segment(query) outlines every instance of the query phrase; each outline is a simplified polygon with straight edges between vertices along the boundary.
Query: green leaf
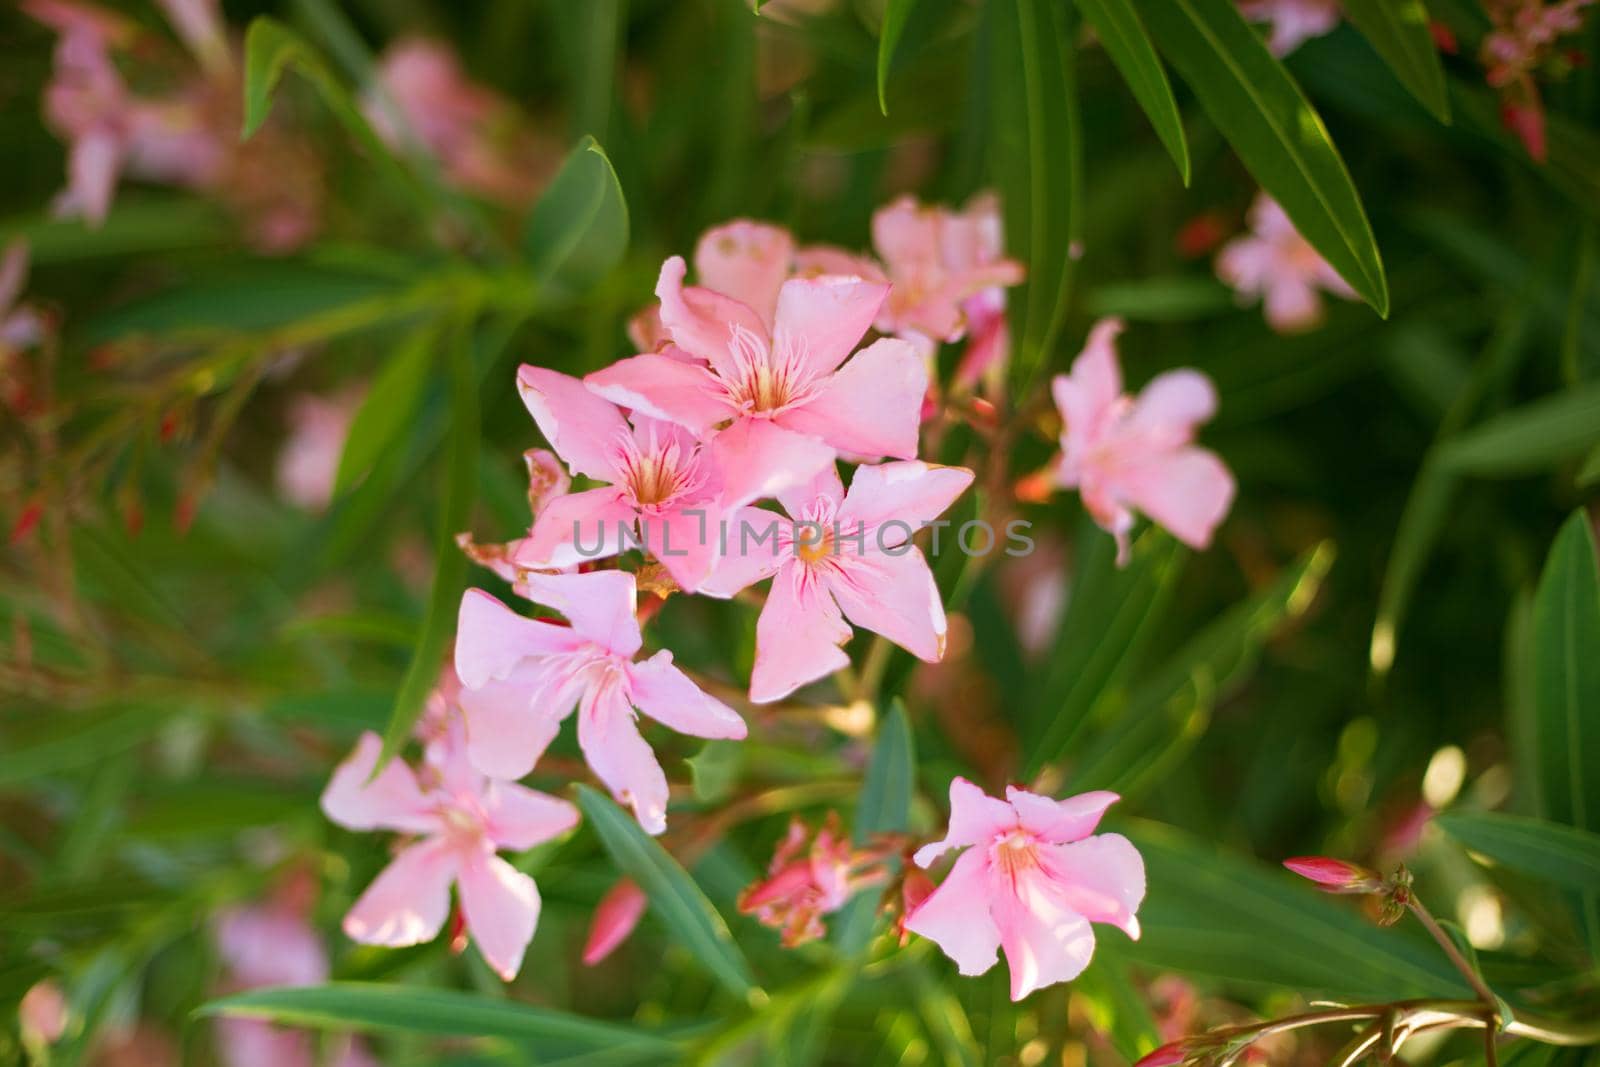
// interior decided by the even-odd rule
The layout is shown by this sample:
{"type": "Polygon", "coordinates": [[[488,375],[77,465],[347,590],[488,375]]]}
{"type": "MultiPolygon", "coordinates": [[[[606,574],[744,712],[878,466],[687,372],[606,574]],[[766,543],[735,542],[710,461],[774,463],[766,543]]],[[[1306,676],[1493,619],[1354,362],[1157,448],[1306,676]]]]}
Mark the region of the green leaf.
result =
{"type": "Polygon", "coordinates": [[[877,62],[877,88],[880,110],[884,117],[888,115],[886,93],[889,73],[896,49],[916,0],[888,0],[880,32],[877,62]]]}
{"type": "Polygon", "coordinates": [[[673,1060],[680,1051],[671,1039],[639,1028],[599,1021],[518,1002],[444,989],[347,982],[338,982],[319,986],[251,990],[207,1002],[196,1011],[197,1016],[258,1019],[290,1026],[328,1030],[393,1031],[443,1036],[499,1038],[528,1043],[558,1043],[563,1051],[600,1050],[628,1050],[655,1063],[673,1060]]]}
{"type": "MultiPolygon", "coordinates": [[[[877,739],[864,780],[856,814],[854,838],[857,845],[866,845],[876,834],[905,831],[908,827],[911,804],[914,796],[916,764],[913,735],[903,702],[897,698],[891,704],[889,713],[879,724],[877,739]]],[[[836,942],[844,952],[853,954],[864,948],[871,934],[881,893],[879,887],[868,887],[848,902],[837,921],[836,942]]]]}
{"type": "Polygon", "coordinates": [[[0,762],[0,787],[8,787],[36,778],[93,766],[115,754],[132,748],[158,732],[170,719],[170,713],[154,708],[137,706],[116,708],[98,712],[65,712],[40,718],[38,726],[23,736],[9,732],[5,737],[5,759],[0,762]]]}
{"type": "MultiPolygon", "coordinates": [[[[1600,833],[1600,653],[1600,570],[1596,561],[1596,547],[1585,512],[1578,510],[1565,523],[1555,541],[1537,589],[1534,606],[1535,659],[1534,663],[1535,737],[1540,793],[1539,813],[1553,821],[1590,833],[1600,833]]],[[[1591,950],[1600,950],[1600,892],[1588,892],[1583,899],[1584,922],[1591,950]]]]}
{"type": "Polygon", "coordinates": [[[418,328],[388,361],[374,380],[351,423],[343,448],[335,480],[335,494],[341,494],[372,467],[404,428],[412,424],[420,404],[438,333],[430,328],[418,328]]]}
{"type": "Polygon", "coordinates": [[[1449,97],[1442,65],[1431,32],[1429,15],[1422,0],[1342,0],[1341,7],[1345,15],[1365,37],[1410,92],[1440,121],[1446,123],[1450,121],[1449,97]]]}
{"type": "Polygon", "coordinates": [[[745,746],[740,742],[725,740],[709,740],[696,755],[685,760],[690,767],[692,788],[697,801],[708,804],[719,803],[728,798],[741,775],[745,762],[745,746]]]}
{"type": "Polygon", "coordinates": [[[643,889],[651,901],[650,914],[659,919],[671,935],[701,963],[711,975],[741,1000],[756,1001],[765,996],[754,982],[749,966],[732,937],[726,923],[683,867],[637,824],[636,820],[610,800],[587,786],[578,785],[578,801],[588,821],[619,868],[643,889]]]}
{"type": "Polygon", "coordinates": [[[1463,997],[1471,994],[1435,946],[1403,929],[1375,927],[1352,903],[1322,894],[1256,862],[1222,852],[1214,845],[1160,824],[1139,823],[1127,832],[1144,857],[1151,892],[1139,911],[1144,936],[1137,942],[1117,945],[1123,955],[1150,966],[1223,981],[1249,989],[1286,989],[1307,997],[1318,995],[1387,1001],[1398,997],[1421,996],[1463,997]]]}
{"type": "Polygon", "coordinates": [[[1081,129],[1066,5],[1049,0],[997,0],[985,7],[990,39],[992,167],[1002,198],[1008,252],[1027,265],[1027,281],[1011,306],[1013,334],[1017,341],[1012,364],[1012,394],[1021,396],[1050,355],[1064,319],[1074,257],[1080,248],[1082,179],[1081,129]]]}
{"type": "Polygon", "coordinates": [[[1493,813],[1451,813],[1436,817],[1435,822],[1465,847],[1490,859],[1501,865],[1567,888],[1591,890],[1600,885],[1600,835],[1550,822],[1516,815],[1493,813]]]}
{"type": "Polygon", "coordinates": [[[1575,480],[1576,487],[1580,489],[1586,489],[1600,483],[1600,444],[1597,444],[1589,453],[1585,459],[1575,480]]]}
{"type": "Polygon", "coordinates": [[[1191,183],[1191,165],[1181,117],[1164,69],[1131,0],[1077,0],[1077,6],[1092,27],[1175,163],[1185,188],[1191,183]]]}
{"type": "Polygon", "coordinates": [[[593,137],[586,136],[570,153],[533,210],[523,237],[523,248],[540,288],[548,286],[567,294],[588,290],[618,264],[629,242],[629,215],[620,184],[605,151],[593,137]]]}
{"type": "Polygon", "coordinates": [[[408,742],[428,694],[437,682],[454,627],[467,561],[455,542],[455,535],[466,528],[476,491],[480,426],[477,377],[472,356],[471,325],[461,323],[450,357],[451,412],[445,486],[436,544],[434,576],[422,629],[391,714],[377,771],[408,742]]]}
{"type": "Polygon", "coordinates": [[[1499,476],[1527,474],[1582,454],[1600,442],[1600,383],[1557,393],[1496,416],[1460,434],[1440,448],[1440,461],[1447,469],[1464,473],[1499,476]]]}
{"type": "Polygon", "coordinates": [[[1232,0],[1135,0],[1158,47],[1176,67],[1252,175],[1279,202],[1298,230],[1382,317],[1389,313],[1389,294],[1383,266],[1368,220],[1349,174],[1322,121],[1295,82],[1240,13],[1232,0]]]}

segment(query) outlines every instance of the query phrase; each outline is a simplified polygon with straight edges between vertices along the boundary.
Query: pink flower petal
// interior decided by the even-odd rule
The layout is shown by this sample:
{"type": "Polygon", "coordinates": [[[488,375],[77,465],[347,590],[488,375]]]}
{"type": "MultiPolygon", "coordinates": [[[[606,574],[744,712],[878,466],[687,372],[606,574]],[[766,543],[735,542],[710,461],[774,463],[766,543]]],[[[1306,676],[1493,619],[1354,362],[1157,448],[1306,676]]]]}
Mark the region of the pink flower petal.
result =
{"type": "Polygon", "coordinates": [[[108,132],[93,132],[76,139],[71,146],[68,161],[68,185],[55,204],[57,214],[68,217],[80,217],[91,227],[100,227],[109,213],[122,163],[123,148],[118,138],[108,132]]]}
{"type": "Polygon", "coordinates": [[[623,878],[618,880],[602,899],[596,909],[587,941],[582,954],[582,959],[586,966],[594,966],[611,954],[632,933],[648,907],[648,897],[631,879],[623,878]]]}
{"type": "Polygon", "coordinates": [[[552,448],[574,472],[605,482],[619,482],[614,460],[617,441],[629,433],[628,426],[616,406],[588,389],[581,380],[549,369],[524,364],[518,372],[518,389],[527,408],[552,448]]]}
{"type": "Polygon", "coordinates": [[[541,899],[534,881],[492,852],[484,851],[462,860],[457,877],[462,908],[471,937],[485,960],[504,981],[511,981],[519,971],[526,948],[534,933],[541,909],[541,899]]]}
{"type": "Polygon", "coordinates": [[[733,417],[735,413],[717,379],[703,364],[664,354],[651,353],[620,360],[585,377],[584,382],[594,392],[608,401],[633,411],[686,427],[697,436],[706,437],[715,425],[733,417]]]}
{"type": "Polygon", "coordinates": [[[457,697],[466,719],[468,757],[478,772],[496,779],[514,780],[528,775],[557,734],[566,710],[555,703],[556,685],[553,665],[545,663],[523,663],[504,680],[490,680],[477,689],[463,688],[457,697]]]}
{"type": "Polygon", "coordinates": [[[698,590],[702,594],[728,599],[751,585],[774,574],[792,554],[781,551],[778,533],[791,527],[790,519],[773,511],[754,507],[743,507],[726,518],[718,534],[721,541],[719,557],[711,574],[698,590]]]}
{"type": "Polygon", "coordinates": [[[1230,510],[1235,491],[1235,482],[1229,471],[1213,453],[1199,448],[1187,448],[1156,456],[1125,470],[1118,487],[1138,509],[1168,530],[1181,541],[1197,549],[1208,547],[1214,530],[1230,510]]]}
{"type": "Polygon", "coordinates": [[[815,377],[826,375],[838,368],[853,351],[871,325],[889,290],[889,285],[853,278],[824,276],[815,278],[794,278],[784,283],[779,293],[772,342],[774,353],[793,353],[802,367],[815,377]]]}
{"type": "Polygon", "coordinates": [[[835,560],[836,565],[823,579],[846,618],[853,624],[882,635],[927,662],[937,662],[944,654],[947,624],[939,592],[920,549],[907,545],[902,555],[870,551],[866,555],[856,555],[854,546],[846,546],[835,560]]]}
{"type": "Polygon", "coordinates": [[[578,741],[589,765],[619,803],[632,809],[642,828],[649,834],[659,834],[665,830],[669,793],[667,780],[652,750],[639,733],[632,708],[622,694],[612,686],[590,696],[579,711],[578,741]]]}
{"type": "Polygon", "coordinates": [[[26,240],[18,237],[7,244],[0,258],[0,319],[4,319],[21,294],[28,274],[30,252],[26,240]]]}
{"type": "Polygon", "coordinates": [[[454,666],[463,685],[470,689],[479,688],[492,679],[506,679],[526,657],[548,655],[571,650],[581,642],[581,636],[572,629],[522,617],[490,594],[478,589],[469,589],[463,595],[459,611],[454,666]]]}
{"type": "Polygon", "coordinates": [[[562,569],[593,560],[607,558],[625,551],[636,528],[637,510],[621,489],[608,486],[551,498],[539,511],[529,537],[519,544],[512,561],[519,566],[537,569],[562,569]]]}
{"type": "Polygon", "coordinates": [[[674,256],[663,262],[655,292],[661,302],[660,315],[661,323],[675,344],[692,356],[707,361],[718,374],[730,378],[737,377],[737,366],[730,351],[735,331],[748,331],[764,348],[770,339],[769,332],[759,313],[737,300],[703,288],[684,287],[683,283],[687,268],[683,258],[674,256]]]}
{"type": "MultiPolygon", "coordinates": [[[[777,493],[777,498],[789,516],[800,516],[812,510],[819,500],[828,502],[829,510],[836,512],[846,496],[845,490],[836,465],[830,462],[809,479],[777,493]]],[[[792,525],[792,520],[786,520],[786,525],[792,525]]]]}
{"type": "Polygon", "coordinates": [[[758,499],[770,497],[790,487],[806,482],[835,459],[835,450],[816,438],[793,432],[765,419],[738,420],[711,440],[711,454],[722,474],[723,484],[722,505],[728,512],[758,499]]]}
{"type": "Polygon", "coordinates": [[[1010,972],[1012,1001],[1019,1001],[1037,989],[1077,977],[1087,966],[1093,954],[1094,936],[1088,922],[1056,900],[1047,879],[1036,872],[1032,877],[1020,877],[1015,880],[1018,893],[1001,892],[995,895],[992,909],[1010,972]]]}
{"type": "Polygon", "coordinates": [[[1173,448],[1187,444],[1192,440],[1197,426],[1215,416],[1218,404],[1215,387],[1206,375],[1191,369],[1180,369],[1162,373],[1150,381],[1140,392],[1118,432],[1138,438],[1149,447],[1173,448]]]}
{"type": "Polygon", "coordinates": [[[1104,319],[1094,325],[1084,348],[1072,365],[1070,374],[1056,377],[1052,384],[1053,396],[1064,421],[1064,441],[1083,440],[1097,431],[1122,395],[1122,378],[1114,342],[1123,328],[1119,319],[1104,319]]]}
{"type": "MultiPolygon", "coordinates": [[[[884,532],[880,547],[895,548],[909,538],[909,534],[901,535],[907,526],[913,532],[935,519],[952,505],[973,481],[973,472],[965,468],[941,466],[912,460],[859,466],[854,473],[850,491],[839,511],[839,522],[847,531],[863,523],[870,532],[893,520],[898,524],[884,532]]],[[[873,544],[879,543],[878,537],[869,537],[873,544]]]]}
{"type": "Polygon", "coordinates": [[[706,738],[743,739],[748,729],[742,718],[731,708],[707,694],[676,666],[669,651],[662,650],[647,660],[629,666],[633,704],[644,714],[682,734],[706,738]]]}
{"type": "Polygon", "coordinates": [[[782,413],[776,421],[790,429],[815,436],[840,451],[874,459],[886,456],[909,460],[916,458],[923,400],[927,387],[927,363],[908,342],[894,338],[882,338],[858,353],[824,384],[817,396],[804,405],[782,413]]]}
{"type": "Polygon", "coordinates": [[[576,826],[579,820],[579,813],[572,804],[562,799],[508,781],[491,781],[484,796],[485,828],[488,837],[496,847],[516,851],[523,851],[565,834],[576,826]]]}
{"type": "Polygon", "coordinates": [[[693,259],[696,275],[701,286],[734,299],[755,310],[769,326],[773,321],[780,288],[788,276],[794,252],[793,239],[787,230],[774,225],[739,219],[708,230],[697,243],[693,259]]]}
{"type": "Polygon", "coordinates": [[[536,574],[526,576],[524,582],[530,599],[561,612],[571,623],[572,631],[617,656],[630,659],[643,644],[636,616],[637,590],[633,573],[613,570],[586,573],[548,575],[536,574]]]}
{"type": "Polygon", "coordinates": [[[1016,829],[1019,817],[1010,804],[987,795],[977,786],[968,780],[958,776],[951,781],[949,789],[950,816],[946,836],[941,840],[924,845],[914,855],[914,863],[923,868],[929,867],[950,849],[989,844],[993,839],[1016,829]]]}
{"type": "Polygon", "coordinates": [[[1007,800],[1016,810],[1022,827],[1048,843],[1061,844],[1079,840],[1091,834],[1108,808],[1121,798],[1116,794],[1106,791],[1095,791],[1057,800],[1008,785],[1007,800]]]}
{"type": "Polygon", "coordinates": [[[1279,275],[1268,282],[1263,293],[1263,314],[1273,330],[1286,334],[1300,332],[1318,325],[1324,316],[1323,302],[1315,287],[1307,279],[1292,275],[1279,275]]]}
{"type": "Polygon", "coordinates": [[[1053,887],[1065,905],[1089,921],[1106,923],[1117,927],[1136,940],[1140,935],[1140,925],[1135,914],[1145,895],[1146,879],[1142,857],[1126,838],[1116,834],[1101,834],[1072,843],[1043,847],[1039,851],[1041,865],[1054,883],[1053,887]]]}
{"type": "Polygon", "coordinates": [[[449,910],[449,888],[457,869],[456,853],[444,838],[434,838],[404,848],[378,876],[356,902],[344,919],[343,929],[351,939],[362,943],[396,948],[419,944],[435,937],[443,925],[449,910]]]}
{"type": "Polygon", "coordinates": [[[697,592],[710,575],[717,561],[722,510],[717,501],[708,499],[686,504],[680,509],[640,518],[640,526],[648,552],[662,565],[680,588],[689,593],[697,592]]]}
{"type": "Polygon", "coordinates": [[[362,734],[353,753],[337,767],[320,799],[320,807],[330,820],[350,830],[389,829],[412,833],[432,833],[438,829],[438,821],[409,767],[398,759],[391,760],[376,778],[372,777],[382,749],[382,741],[375,733],[368,731],[362,734]]]}
{"type": "Polygon", "coordinates": [[[956,964],[960,973],[969,977],[985,973],[997,962],[1001,933],[991,914],[992,891],[987,858],[982,851],[974,849],[961,856],[945,879],[906,919],[905,928],[936,943],[956,964]]]}
{"type": "Polygon", "coordinates": [[[797,562],[778,570],[757,623],[756,650],[749,696],[753,703],[766,703],[783,698],[801,686],[825,676],[849,664],[849,659],[841,647],[852,635],[830,593],[797,562]]]}

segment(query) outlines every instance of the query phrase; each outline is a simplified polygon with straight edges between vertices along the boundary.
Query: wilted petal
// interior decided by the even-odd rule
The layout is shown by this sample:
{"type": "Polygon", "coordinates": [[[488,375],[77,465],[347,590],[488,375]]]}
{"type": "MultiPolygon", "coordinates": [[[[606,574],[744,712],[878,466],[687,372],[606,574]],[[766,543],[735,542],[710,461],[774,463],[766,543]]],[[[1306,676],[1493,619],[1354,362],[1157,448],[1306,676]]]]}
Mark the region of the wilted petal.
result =
{"type": "Polygon", "coordinates": [[[821,583],[807,575],[805,566],[792,564],[779,569],[757,623],[756,652],[751,676],[750,699],[756,703],[766,703],[783,698],[799,687],[847,666],[850,660],[841,647],[852,636],[829,592],[821,583]]]}
{"type": "Polygon", "coordinates": [[[587,388],[581,380],[549,369],[524,364],[518,372],[518,389],[527,408],[552,448],[574,472],[605,482],[618,482],[614,459],[617,442],[629,433],[625,420],[615,405],[587,388]]]}
{"type": "Polygon", "coordinates": [[[504,981],[513,980],[520,968],[524,954],[536,927],[541,907],[541,900],[534,880],[492,852],[484,851],[463,859],[457,876],[462,907],[468,929],[483,958],[504,981]]]}
{"type": "Polygon", "coordinates": [[[608,401],[646,415],[683,426],[698,436],[705,437],[716,424],[732,418],[735,413],[719,383],[704,364],[665,354],[649,353],[621,360],[588,375],[584,380],[590,389],[608,401]]]}
{"type": "Polygon", "coordinates": [[[857,556],[853,547],[846,547],[835,561],[836,565],[823,580],[847,619],[853,624],[880,634],[926,661],[937,662],[944,654],[947,624],[944,610],[935,581],[920,550],[908,544],[900,555],[875,552],[857,556]]]}
{"type": "Polygon", "coordinates": [[[633,704],[646,715],[682,734],[705,738],[741,739],[746,736],[747,728],[742,718],[726,705],[707,694],[676,666],[669,651],[662,650],[647,660],[629,666],[633,704]]]}
{"type": "Polygon", "coordinates": [[[922,404],[927,388],[927,363],[908,342],[895,338],[882,338],[865,348],[829,378],[815,397],[804,405],[782,413],[777,421],[787,428],[816,437],[844,453],[875,459],[887,456],[909,460],[917,456],[922,404]]]}
{"type": "Polygon", "coordinates": [[[443,926],[449,907],[449,887],[456,874],[456,856],[448,842],[441,838],[412,845],[401,851],[359,898],[344,919],[343,929],[351,939],[362,943],[390,947],[404,947],[432,940],[443,926]]]}
{"type": "Polygon", "coordinates": [[[959,776],[951,780],[949,791],[950,816],[946,835],[943,839],[923,846],[914,854],[914,863],[925,868],[930,866],[949,849],[988,844],[996,838],[1015,829],[1018,824],[1018,815],[1010,804],[989,796],[969,780],[959,776]]]}
{"type": "Polygon", "coordinates": [[[973,849],[959,858],[944,881],[906,918],[904,925],[907,930],[932,940],[955,962],[961,974],[971,976],[983,974],[996,963],[1002,934],[991,915],[992,892],[987,858],[981,850],[973,849]]]}
{"type": "Polygon", "coordinates": [[[1077,842],[1040,848],[1039,853],[1043,869],[1053,881],[1055,890],[1064,904],[1087,920],[1115,925],[1133,939],[1140,937],[1140,926],[1135,914],[1145,894],[1146,880],[1143,858],[1126,838],[1117,834],[1101,834],[1077,842]]]}
{"type": "Polygon", "coordinates": [[[389,829],[413,833],[433,833],[438,824],[431,805],[426,801],[410,768],[399,759],[392,759],[377,776],[372,778],[382,750],[382,741],[375,733],[368,731],[362,734],[352,754],[337,767],[321,797],[320,806],[330,820],[350,830],[389,829]]]}

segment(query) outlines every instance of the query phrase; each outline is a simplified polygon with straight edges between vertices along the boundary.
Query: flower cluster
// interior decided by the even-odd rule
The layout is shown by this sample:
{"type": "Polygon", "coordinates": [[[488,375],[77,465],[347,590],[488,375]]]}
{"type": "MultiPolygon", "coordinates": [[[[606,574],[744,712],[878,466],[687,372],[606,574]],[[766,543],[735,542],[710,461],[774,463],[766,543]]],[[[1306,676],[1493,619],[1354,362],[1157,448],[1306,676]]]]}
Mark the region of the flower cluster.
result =
{"type": "Polygon", "coordinates": [[[1557,51],[1560,39],[1581,30],[1585,11],[1595,0],[1489,0],[1484,4],[1493,26],[1481,43],[1480,55],[1489,85],[1501,93],[1502,122],[1521,140],[1532,158],[1543,163],[1546,156],[1545,115],[1536,78],[1543,73],[1561,75],[1573,65],[1573,60],[1557,51]]]}
{"type": "Polygon", "coordinates": [[[1269,24],[1268,46],[1276,56],[1286,56],[1307,40],[1327,34],[1336,28],[1340,20],[1339,0],[1240,0],[1239,5],[1241,11],[1248,20],[1269,24]]]}

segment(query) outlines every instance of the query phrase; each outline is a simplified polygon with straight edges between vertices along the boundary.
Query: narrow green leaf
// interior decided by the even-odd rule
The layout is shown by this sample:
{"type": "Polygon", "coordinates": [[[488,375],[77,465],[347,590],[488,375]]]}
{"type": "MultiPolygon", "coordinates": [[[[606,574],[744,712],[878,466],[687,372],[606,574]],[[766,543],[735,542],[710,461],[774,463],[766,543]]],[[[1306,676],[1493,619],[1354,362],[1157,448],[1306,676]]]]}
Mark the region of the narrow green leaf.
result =
{"type": "Polygon", "coordinates": [[[412,424],[421,400],[437,337],[436,330],[419,327],[389,360],[375,378],[351,423],[343,448],[335,480],[335,495],[341,494],[372,467],[405,427],[412,424]]]}
{"type": "Polygon", "coordinates": [[[888,115],[886,95],[888,79],[896,48],[901,38],[911,12],[917,0],[888,0],[880,32],[877,62],[877,88],[880,110],[884,117],[888,115]]]}
{"type": "MultiPolygon", "coordinates": [[[[877,834],[903,831],[908,828],[910,809],[915,788],[916,763],[912,730],[903,702],[896,698],[879,725],[877,738],[864,780],[856,814],[854,837],[857,845],[865,845],[877,834]]],[[[881,891],[873,886],[856,895],[843,909],[836,923],[836,942],[845,953],[853,954],[863,949],[870,939],[881,891]]]]}
{"type": "Polygon", "coordinates": [[[1600,835],[1533,818],[1499,813],[1450,813],[1436,818],[1435,822],[1465,847],[1504,866],[1567,888],[1592,890],[1600,886],[1600,835]]]}
{"type": "Polygon", "coordinates": [[[5,759],[0,762],[0,787],[11,787],[31,779],[93,766],[115,754],[130,749],[157,733],[172,717],[158,709],[135,706],[94,712],[82,711],[39,717],[39,726],[23,735],[9,732],[5,738],[5,759]]]}
{"type": "Polygon", "coordinates": [[[443,658],[453,631],[466,568],[466,558],[455,543],[455,535],[466,528],[475,494],[480,429],[477,376],[472,355],[470,324],[461,324],[450,355],[451,411],[445,485],[436,544],[434,576],[422,629],[394,705],[384,739],[383,753],[375,773],[407,743],[427,696],[437,682],[443,658]]]}
{"type": "Polygon", "coordinates": [[[584,291],[595,284],[620,262],[629,242],[629,216],[622,190],[608,157],[594,137],[586,136],[571,152],[533,210],[523,236],[523,248],[538,283],[566,294],[584,291]]]}
{"type": "Polygon", "coordinates": [[[1429,15],[1422,0],[1342,0],[1342,10],[1394,72],[1404,86],[1442,123],[1450,122],[1449,97],[1442,65],[1431,32],[1429,15]]]}
{"type": "Polygon", "coordinates": [[[1389,294],[1380,255],[1358,193],[1318,113],[1231,0],[1136,0],[1144,21],[1162,52],[1176,67],[1253,176],[1279,202],[1300,232],[1382,317],[1389,313],[1389,294]]]}
{"type": "Polygon", "coordinates": [[[585,785],[577,786],[578,800],[585,816],[618,867],[643,889],[651,901],[650,914],[659,919],[671,935],[701,963],[723,986],[742,1000],[757,1000],[764,995],[755,985],[749,966],[732,937],[726,923],[684,868],[615,803],[585,785]]]}
{"type": "Polygon", "coordinates": [[[517,1002],[451,990],[368,983],[338,982],[319,986],[253,990],[213,1000],[198,1008],[197,1016],[251,1018],[297,1027],[378,1032],[394,1031],[443,1036],[503,1038],[520,1042],[557,1042],[567,1051],[612,1049],[636,1051],[641,1057],[671,1058],[680,1050],[671,1039],[639,1028],[599,1021],[517,1002]]]}
{"type": "Polygon", "coordinates": [[[1375,927],[1350,901],[1324,896],[1283,872],[1219,850],[1217,846],[1156,823],[1138,823],[1127,832],[1144,857],[1151,892],[1140,909],[1142,939],[1118,947],[1127,957],[1150,966],[1224,981],[1250,989],[1289,989],[1300,995],[1383,1000],[1409,996],[1461,997],[1470,993],[1435,945],[1404,930],[1375,927]]]}
{"type": "Polygon", "coordinates": [[[1441,447],[1440,460],[1446,468],[1457,472],[1484,475],[1517,475],[1538,471],[1554,464],[1581,455],[1600,442],[1600,383],[1567,390],[1500,414],[1459,435],[1441,447]]]}
{"type": "Polygon", "coordinates": [[[990,95],[993,170],[1003,202],[1007,249],[1028,267],[1027,281],[1011,306],[1013,336],[1018,340],[1012,363],[1013,395],[1022,396],[1051,353],[1064,318],[1073,262],[1080,250],[1082,178],[1081,129],[1066,5],[1049,0],[999,0],[985,6],[991,50],[989,66],[993,80],[990,95]]]}
{"type": "Polygon", "coordinates": [[[1187,188],[1191,179],[1191,165],[1181,117],[1165,71],[1131,0],[1077,0],[1077,5],[1099,38],[1112,62],[1119,70],[1177,167],[1183,183],[1187,188]]]}
{"type": "Polygon", "coordinates": [[[1575,480],[1576,487],[1580,489],[1586,489],[1600,483],[1600,444],[1597,444],[1589,453],[1585,459],[1575,480]]]}

